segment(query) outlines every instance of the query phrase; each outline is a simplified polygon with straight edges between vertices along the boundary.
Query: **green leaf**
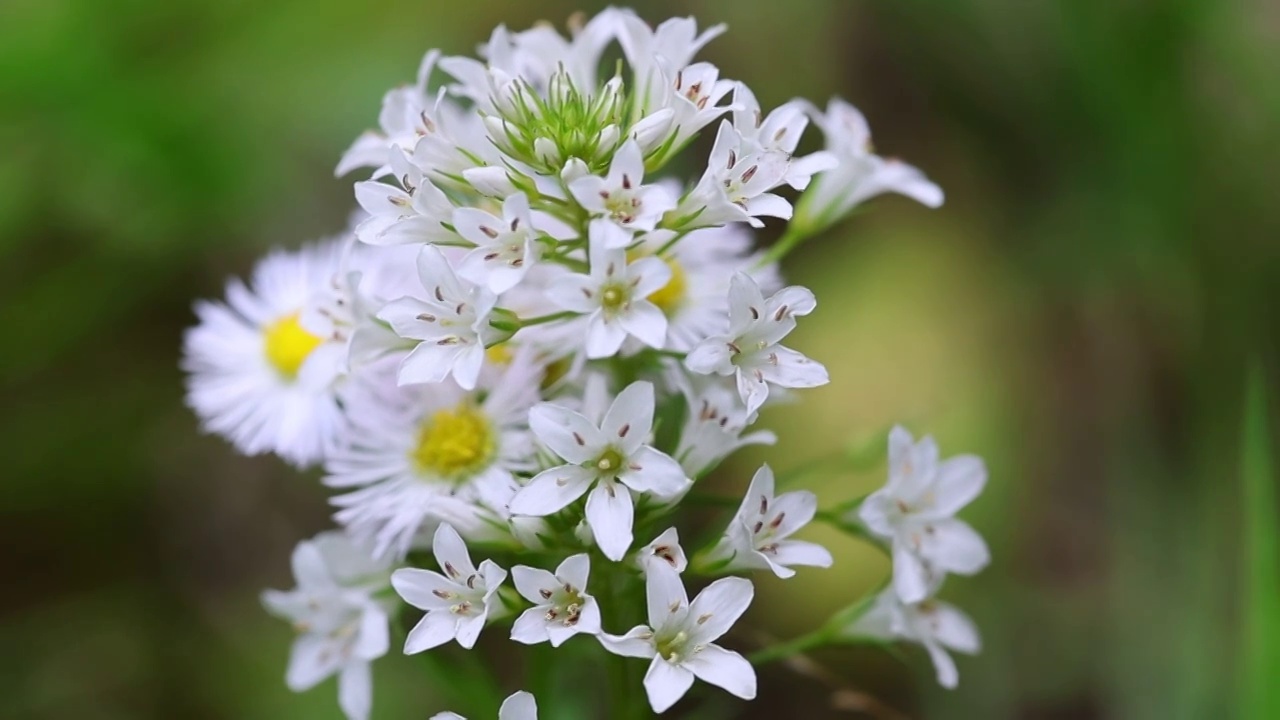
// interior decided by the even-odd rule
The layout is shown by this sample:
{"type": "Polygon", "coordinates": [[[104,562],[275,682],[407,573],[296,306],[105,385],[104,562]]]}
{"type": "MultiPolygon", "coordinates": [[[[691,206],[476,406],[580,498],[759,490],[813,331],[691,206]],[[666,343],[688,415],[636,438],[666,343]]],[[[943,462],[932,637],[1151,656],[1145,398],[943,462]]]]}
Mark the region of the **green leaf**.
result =
{"type": "Polygon", "coordinates": [[[1241,458],[1244,540],[1244,594],[1241,676],[1242,680],[1241,717],[1263,719],[1280,718],[1280,685],[1274,676],[1280,667],[1280,527],[1276,515],[1275,476],[1271,454],[1272,440],[1268,425],[1267,390],[1261,368],[1255,364],[1249,375],[1246,386],[1241,458]]]}

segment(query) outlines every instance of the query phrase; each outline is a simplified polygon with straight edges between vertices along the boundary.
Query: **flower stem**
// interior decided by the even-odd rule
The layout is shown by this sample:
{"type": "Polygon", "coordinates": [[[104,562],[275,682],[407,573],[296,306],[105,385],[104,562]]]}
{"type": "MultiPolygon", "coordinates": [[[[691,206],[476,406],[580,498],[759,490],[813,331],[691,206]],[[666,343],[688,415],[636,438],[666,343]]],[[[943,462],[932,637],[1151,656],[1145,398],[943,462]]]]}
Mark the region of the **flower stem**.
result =
{"type": "Polygon", "coordinates": [[[748,659],[752,664],[757,666],[784,659],[827,644],[830,638],[830,632],[825,626],[815,631],[782,643],[765,648],[750,655],[748,659]]]}
{"type": "Polygon", "coordinates": [[[792,250],[811,235],[795,230],[794,226],[790,226],[780,239],[767,249],[756,264],[756,268],[762,268],[779,262],[792,250]]]}
{"type": "Polygon", "coordinates": [[[563,311],[530,318],[523,318],[518,321],[520,327],[526,327],[543,324],[577,316],[577,313],[570,311],[563,311]]]}

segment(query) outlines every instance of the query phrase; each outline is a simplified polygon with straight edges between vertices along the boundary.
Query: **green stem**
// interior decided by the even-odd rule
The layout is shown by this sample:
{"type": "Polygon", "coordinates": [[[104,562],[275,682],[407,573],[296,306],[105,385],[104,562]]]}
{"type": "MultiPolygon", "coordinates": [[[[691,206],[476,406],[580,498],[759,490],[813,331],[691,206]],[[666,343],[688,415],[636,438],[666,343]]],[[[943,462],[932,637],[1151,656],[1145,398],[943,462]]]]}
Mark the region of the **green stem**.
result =
{"type": "Polygon", "coordinates": [[[790,657],[827,644],[830,639],[830,632],[825,626],[815,631],[793,639],[758,651],[748,656],[748,660],[754,665],[758,666],[790,657]]]}
{"type": "Polygon", "coordinates": [[[570,311],[563,311],[529,318],[521,318],[518,321],[520,327],[528,327],[570,318],[577,316],[577,313],[570,311]]]}
{"type": "Polygon", "coordinates": [[[756,268],[762,268],[781,261],[789,252],[810,236],[795,230],[789,226],[784,235],[765,252],[757,263],[756,268]]]}

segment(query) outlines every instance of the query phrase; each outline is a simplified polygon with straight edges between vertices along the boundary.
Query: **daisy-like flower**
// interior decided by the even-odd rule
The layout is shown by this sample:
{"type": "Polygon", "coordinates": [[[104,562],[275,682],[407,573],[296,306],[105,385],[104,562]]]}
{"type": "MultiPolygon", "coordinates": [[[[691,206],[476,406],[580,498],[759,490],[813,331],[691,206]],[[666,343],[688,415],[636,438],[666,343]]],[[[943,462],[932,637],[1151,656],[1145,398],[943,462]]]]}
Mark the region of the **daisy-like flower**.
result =
{"type": "Polygon", "coordinates": [[[594,597],[586,593],[590,564],[589,556],[585,553],[572,556],[563,561],[553,573],[542,569],[525,566],[515,566],[511,572],[517,591],[535,606],[522,613],[513,625],[511,638],[526,645],[549,641],[553,647],[558,647],[575,634],[598,635],[601,630],[600,610],[594,597]]]}
{"type": "Polygon", "coordinates": [[[874,196],[887,192],[895,192],[911,198],[930,208],[940,207],[945,199],[942,190],[918,169],[899,160],[883,158],[873,153],[869,128],[865,119],[856,108],[841,99],[832,99],[825,113],[811,108],[816,123],[826,135],[826,149],[837,161],[836,166],[824,173],[800,199],[794,221],[796,228],[803,228],[806,235],[817,233],[848,215],[857,205],[874,196]]]}
{"type": "Polygon", "coordinates": [[[445,519],[470,537],[490,535],[506,527],[505,507],[516,486],[513,473],[533,469],[534,445],[527,426],[528,409],[537,402],[540,368],[522,359],[513,363],[481,392],[467,392],[453,382],[399,387],[384,373],[367,373],[350,387],[345,397],[348,428],[326,465],[326,485],[351,491],[332,500],[340,508],[335,517],[356,536],[367,539],[379,555],[403,556],[424,530],[430,531],[435,523],[445,519]]]}
{"type": "Polygon", "coordinates": [[[671,569],[680,574],[688,567],[688,560],[679,542],[678,530],[674,527],[670,527],[644,547],[637,551],[635,559],[637,563],[647,575],[653,565],[661,565],[671,569]]]}
{"type": "Polygon", "coordinates": [[[768,569],[782,579],[795,575],[792,565],[830,567],[832,560],[830,552],[818,544],[788,538],[813,519],[816,512],[817,498],[811,491],[797,491],[776,495],[773,471],[765,464],[754,475],[741,506],[721,539],[708,556],[707,563],[724,562],[725,571],[768,569]]]}
{"type": "Polygon", "coordinates": [[[636,232],[652,232],[665,213],[675,207],[675,200],[663,185],[642,185],[644,174],[644,161],[639,145],[633,140],[627,140],[614,156],[607,178],[590,175],[579,178],[570,183],[569,190],[580,205],[597,218],[592,221],[591,236],[598,237],[607,249],[625,248],[630,245],[636,232]]]}
{"type": "Polygon", "coordinates": [[[543,516],[556,513],[591,490],[585,506],[586,519],[602,552],[611,560],[620,561],[631,546],[634,505],[631,492],[646,493],[662,498],[682,492],[688,481],[679,464],[647,443],[651,434],[654,411],[654,390],[652,384],[643,381],[631,384],[617,396],[599,424],[568,408],[548,403],[537,405],[530,411],[529,423],[538,439],[567,463],[539,473],[511,500],[510,511],[517,515],[543,516]]]}
{"type": "Polygon", "coordinates": [[[489,319],[496,302],[496,296],[487,289],[459,279],[448,261],[436,247],[424,246],[417,260],[419,278],[425,291],[425,298],[405,297],[389,302],[376,316],[381,320],[387,322],[399,337],[421,341],[402,361],[399,372],[399,384],[438,383],[450,376],[464,389],[473,389],[484,362],[486,344],[501,337],[501,333],[490,326],[489,319]]]}
{"type": "Polygon", "coordinates": [[[879,594],[870,608],[857,620],[841,632],[841,636],[849,639],[868,638],[883,640],[903,640],[921,644],[927,651],[935,668],[938,683],[945,688],[954,689],[958,684],[958,672],[954,661],[948,653],[948,649],[967,654],[977,654],[981,649],[980,637],[976,626],[966,614],[954,606],[931,598],[914,603],[904,603],[893,589],[888,589],[879,594]]]}
{"type": "Polygon", "coordinates": [[[646,297],[667,285],[671,277],[671,270],[660,258],[644,256],[629,264],[624,249],[607,249],[603,238],[594,232],[590,239],[590,275],[569,274],[547,289],[548,296],[563,309],[586,314],[585,354],[590,359],[609,357],[617,353],[629,335],[648,346],[660,349],[664,345],[667,329],[667,319],[661,310],[646,297]]]}
{"type": "Polygon", "coordinates": [[[385,563],[372,559],[364,549],[339,532],[327,532],[297,546],[291,559],[297,587],[290,591],[265,590],[261,599],[270,612],[293,623],[298,635],[293,647],[286,676],[287,687],[296,692],[308,690],[334,674],[338,674],[339,705],[349,720],[365,720],[369,715],[372,703],[372,681],[370,662],[385,654],[389,646],[387,611],[372,595],[387,586],[389,569],[385,563]]]}
{"type": "Polygon", "coordinates": [[[505,292],[518,284],[539,257],[538,232],[534,225],[528,199],[523,193],[515,193],[504,199],[502,219],[477,208],[459,208],[453,214],[453,222],[460,236],[477,245],[463,259],[459,267],[459,274],[470,281],[487,287],[491,291],[498,294],[505,292]]]}
{"type": "Polygon", "coordinates": [[[893,563],[893,587],[904,603],[916,603],[928,597],[930,587],[941,580],[945,573],[968,575],[976,573],[988,564],[990,556],[986,543],[974,528],[953,516],[980,494],[987,480],[986,468],[981,459],[972,455],[962,455],[940,462],[937,443],[928,435],[917,444],[906,429],[896,425],[889,435],[889,478],[885,487],[868,496],[859,509],[858,516],[872,533],[891,542],[893,563]]]}
{"type": "Polygon", "coordinates": [[[307,466],[322,460],[334,444],[343,422],[334,386],[344,364],[346,341],[336,338],[308,311],[334,290],[334,281],[340,270],[342,242],[331,242],[306,247],[298,252],[274,252],[259,263],[248,286],[236,279],[228,283],[226,303],[199,301],[194,308],[200,322],[185,335],[183,367],[187,372],[187,401],[201,419],[203,429],[226,437],[245,455],[273,452],[296,466],[307,466]]]}
{"type": "Polygon", "coordinates": [[[750,581],[738,577],[724,578],[711,583],[690,603],[678,573],[667,567],[655,564],[645,576],[649,625],[635,627],[620,637],[601,633],[600,641],[607,650],[621,656],[653,659],[643,681],[652,709],[657,713],[662,713],[676,703],[690,688],[695,677],[724,689],[737,697],[750,700],[756,696],[756,676],[751,664],[737,653],[713,643],[727,632],[745,611],[753,599],[754,589],[750,581]]]}
{"type": "Polygon", "coordinates": [[[436,187],[406,155],[404,150],[396,146],[387,152],[396,185],[373,180],[357,182],[354,187],[356,200],[369,217],[356,227],[356,236],[362,242],[372,245],[392,245],[457,241],[457,236],[442,224],[452,216],[454,206],[440,189],[436,187]]]}
{"type": "Polygon", "coordinates": [[[501,602],[496,593],[508,574],[491,560],[484,560],[477,569],[472,563],[467,547],[456,531],[449,524],[442,524],[435,532],[432,549],[442,573],[417,568],[401,568],[392,574],[391,583],[395,590],[407,603],[425,611],[425,615],[408,634],[404,648],[405,654],[413,654],[437,647],[455,639],[460,646],[469,649],[473,647],[489,615],[501,602]]]}
{"type": "MultiPolygon", "coordinates": [[[[498,720],[537,720],[537,705],[533,695],[525,691],[519,691],[510,696],[504,701],[499,710],[498,720]]],[[[450,712],[444,712],[432,716],[429,720],[467,720],[460,715],[450,712]]]]}
{"type": "Polygon", "coordinates": [[[810,388],[826,384],[829,378],[824,366],[787,347],[778,344],[796,325],[795,317],[809,314],[816,306],[816,300],[808,289],[794,286],[784,288],[768,298],[764,298],[756,281],[740,272],[732,279],[729,292],[729,312],[730,326],[727,334],[709,338],[697,346],[686,358],[686,367],[694,373],[736,377],[738,390],[749,414],[755,413],[768,397],[770,384],[788,388],[810,388]]]}

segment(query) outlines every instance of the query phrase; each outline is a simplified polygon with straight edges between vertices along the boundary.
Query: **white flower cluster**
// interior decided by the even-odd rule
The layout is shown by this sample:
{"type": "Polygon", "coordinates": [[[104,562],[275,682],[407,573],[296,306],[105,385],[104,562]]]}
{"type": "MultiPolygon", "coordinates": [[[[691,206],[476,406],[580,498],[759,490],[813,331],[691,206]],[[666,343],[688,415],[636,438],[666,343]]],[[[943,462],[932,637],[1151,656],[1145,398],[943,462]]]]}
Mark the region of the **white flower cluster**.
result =
{"type": "MultiPolygon", "coordinates": [[[[349,718],[367,718],[372,704],[370,662],[388,651],[389,620],[409,605],[424,612],[404,641],[407,654],[452,643],[471,649],[485,628],[508,622],[512,641],[558,646],[581,634],[612,654],[650,660],[643,684],[654,712],[666,711],[698,678],[747,700],[756,696],[756,673],[744,656],[718,645],[753,600],[752,571],[791,577],[796,566],[829,567],[833,557],[821,546],[791,538],[817,514],[817,497],[803,490],[779,493],[768,466],[757,473],[724,533],[687,559],[677,534],[698,481],[740,446],[775,441],[769,431],[749,431],[760,409],[783,390],[825,385],[827,369],[782,342],[817,303],[809,289],[781,286],[774,258],[754,251],[752,232],[768,218],[788,220],[791,244],[825,229],[875,193],[895,191],[936,207],[942,192],[913,167],[871,154],[865,122],[853,107],[834,100],[825,112],[799,99],[765,113],[749,89],[693,56],[724,28],[698,31],[693,19],[672,19],[652,29],[630,10],[608,9],[563,36],[547,25],[516,33],[500,26],[475,58],[426,55],[416,83],[387,93],[378,124],[343,156],[337,171],[373,170],[354,190],[362,214],[348,236],[263,260],[248,284],[232,281],[224,303],[200,303],[184,349],[190,402],[208,430],[224,436],[245,454],[274,453],[298,467],[322,466],[341,530],[302,543],[294,554],[295,591],[265,595],[269,609],[293,621],[298,632],[287,683],[299,691],[337,673],[341,706],[349,718]],[[668,169],[704,131],[715,139],[695,181],[684,183],[668,169]],[[810,123],[826,133],[826,150],[796,154],[810,123]],[[702,589],[689,601],[686,581],[702,589]]],[[[876,609],[891,620],[859,629],[964,650],[976,649],[976,635],[932,626],[926,604],[945,572],[971,573],[987,561],[981,539],[950,514],[974,497],[985,478],[980,465],[964,459],[938,465],[934,446],[894,432],[891,485],[862,506],[866,527],[893,542],[895,602],[876,609]]],[[[518,692],[503,705],[502,719],[533,718],[534,697],[518,692]]]]}

